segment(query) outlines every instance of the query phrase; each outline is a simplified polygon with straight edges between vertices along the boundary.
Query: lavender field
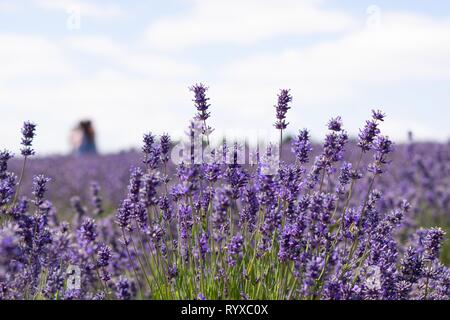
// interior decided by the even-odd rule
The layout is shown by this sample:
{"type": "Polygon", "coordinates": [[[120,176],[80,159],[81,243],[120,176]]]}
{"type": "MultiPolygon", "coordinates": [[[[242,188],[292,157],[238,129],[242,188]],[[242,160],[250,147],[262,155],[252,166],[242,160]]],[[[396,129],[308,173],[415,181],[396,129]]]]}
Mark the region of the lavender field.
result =
{"type": "MultiPolygon", "coordinates": [[[[295,137],[284,137],[292,97],[289,90],[281,90],[275,108],[273,129],[280,132],[281,148],[275,143],[252,154],[247,147],[230,140],[215,148],[208,144],[214,132],[207,123],[214,110],[203,84],[191,87],[197,128],[193,122],[187,137],[195,137],[194,130],[199,129],[202,154],[199,163],[191,152],[180,162],[174,163],[172,148],[179,143],[166,134],[158,137],[149,132],[144,135],[141,150],[108,155],[39,157],[39,150],[34,150],[33,141],[39,134],[39,124],[25,122],[21,133],[21,154],[13,155],[7,150],[0,152],[0,299],[305,299],[448,299],[450,295],[450,246],[445,231],[450,225],[450,143],[420,143],[394,144],[380,129],[380,125],[390,119],[382,111],[374,110],[362,124],[358,137],[350,138],[346,132],[344,119],[335,116],[326,124],[328,131],[323,142],[311,141],[309,130],[301,129],[295,137]],[[237,161],[243,151],[257,160],[252,163],[237,161]]],[[[191,139],[187,144],[189,152],[193,144],[191,139]]]]}

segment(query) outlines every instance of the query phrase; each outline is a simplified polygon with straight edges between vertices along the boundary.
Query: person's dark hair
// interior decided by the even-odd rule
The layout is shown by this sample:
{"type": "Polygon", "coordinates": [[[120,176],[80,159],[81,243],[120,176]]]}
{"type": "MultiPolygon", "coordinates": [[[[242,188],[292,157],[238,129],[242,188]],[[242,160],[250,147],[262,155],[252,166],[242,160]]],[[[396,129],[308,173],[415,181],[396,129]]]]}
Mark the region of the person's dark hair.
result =
{"type": "Polygon", "coordinates": [[[82,121],[78,124],[81,129],[83,133],[90,141],[94,141],[95,137],[95,132],[91,121],[89,120],[84,120],[86,121],[82,121]]]}

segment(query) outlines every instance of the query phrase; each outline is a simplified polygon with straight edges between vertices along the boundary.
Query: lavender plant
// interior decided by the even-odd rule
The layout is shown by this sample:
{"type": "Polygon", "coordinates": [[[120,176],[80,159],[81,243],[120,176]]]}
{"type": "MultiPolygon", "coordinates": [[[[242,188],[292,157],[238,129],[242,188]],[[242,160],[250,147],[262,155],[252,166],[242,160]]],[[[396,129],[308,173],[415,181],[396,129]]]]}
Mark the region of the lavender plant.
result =
{"type": "MultiPolygon", "coordinates": [[[[169,135],[165,134],[159,139],[151,133],[144,135],[141,160],[133,152],[132,161],[121,161],[125,168],[112,171],[127,176],[128,182],[115,178],[82,180],[87,193],[71,198],[71,211],[65,206],[58,210],[49,197],[55,182],[72,180],[66,169],[61,169],[52,177],[36,174],[24,192],[9,166],[12,156],[7,150],[0,153],[0,299],[338,299],[448,299],[450,295],[450,271],[440,260],[446,232],[439,228],[419,229],[417,216],[424,210],[436,209],[436,215],[448,214],[449,198],[448,189],[443,188],[448,181],[449,165],[448,149],[437,148],[433,154],[440,154],[438,164],[427,157],[430,148],[425,152],[416,144],[394,151],[392,140],[381,134],[380,123],[386,119],[381,111],[373,111],[371,117],[362,128],[355,145],[350,142],[341,117],[332,118],[327,124],[328,132],[322,146],[313,144],[305,128],[292,141],[291,151],[281,150],[283,160],[272,174],[265,171],[263,157],[253,166],[239,165],[237,144],[212,151],[214,161],[198,164],[190,156],[174,168],[169,161],[171,144],[169,135]],[[105,187],[110,183],[123,189],[121,194],[112,196],[105,187]],[[399,155],[409,158],[408,166],[395,164],[399,155]],[[217,156],[230,151],[232,161],[227,162],[217,156]]],[[[208,139],[212,131],[205,122],[210,116],[206,87],[200,84],[193,87],[197,116],[203,123],[202,133],[208,139]]],[[[35,153],[30,147],[35,133],[35,125],[26,122],[23,131],[23,164],[20,177],[33,170],[34,161],[28,168],[26,159],[35,153]]],[[[288,90],[282,90],[279,96],[276,127],[282,143],[288,104],[292,99],[288,90]]],[[[90,163],[95,169],[111,171],[111,162],[92,158],[90,163]]],[[[82,177],[93,168],[81,168],[77,174],[82,177]]]]}
{"type": "Polygon", "coordinates": [[[292,97],[289,92],[291,90],[282,89],[279,94],[278,97],[278,101],[277,105],[274,106],[276,110],[276,118],[277,120],[274,125],[276,129],[280,130],[280,145],[279,143],[280,151],[280,157],[281,159],[283,140],[283,130],[285,130],[286,129],[288,124],[285,120],[287,111],[290,109],[289,104],[292,100],[292,97]]]}

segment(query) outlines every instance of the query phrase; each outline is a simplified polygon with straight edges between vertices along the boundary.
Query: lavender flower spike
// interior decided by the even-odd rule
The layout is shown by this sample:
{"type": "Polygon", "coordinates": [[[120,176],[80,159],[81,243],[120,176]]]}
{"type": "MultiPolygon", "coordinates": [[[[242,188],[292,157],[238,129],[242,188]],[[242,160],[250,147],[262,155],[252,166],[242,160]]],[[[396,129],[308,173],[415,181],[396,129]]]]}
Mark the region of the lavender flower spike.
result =
{"type": "Polygon", "coordinates": [[[276,108],[276,116],[277,120],[274,125],[280,132],[279,158],[281,159],[283,142],[283,130],[287,128],[288,123],[285,120],[287,111],[291,108],[287,105],[292,101],[292,97],[289,92],[291,90],[282,89],[279,94],[278,97],[278,101],[277,105],[273,106],[276,108]]]}
{"type": "Polygon", "coordinates": [[[386,115],[380,110],[372,110],[372,118],[377,121],[384,121],[384,119],[386,115]]]}
{"type": "Polygon", "coordinates": [[[163,134],[160,138],[161,159],[164,162],[162,163],[166,163],[169,159],[169,154],[171,143],[171,139],[169,135],[167,134],[163,134]]]}
{"type": "Polygon", "coordinates": [[[88,243],[92,243],[96,240],[97,236],[97,228],[96,224],[94,220],[90,218],[85,218],[82,223],[78,231],[81,239],[84,242],[88,243]]]}
{"type": "Polygon", "coordinates": [[[206,97],[206,91],[209,89],[206,86],[200,83],[201,84],[196,84],[188,89],[194,92],[195,95],[194,102],[198,112],[197,117],[197,119],[201,121],[205,121],[209,118],[210,114],[207,109],[211,106],[208,102],[209,100],[210,99],[206,97]]]}
{"type": "Polygon", "coordinates": [[[8,162],[13,156],[9,151],[5,150],[0,152],[0,179],[3,179],[7,171],[8,167],[8,162]]]}
{"type": "Polygon", "coordinates": [[[331,119],[328,124],[328,128],[329,130],[338,132],[342,130],[342,126],[343,124],[342,119],[339,115],[338,117],[334,118],[331,119]]]}
{"type": "Polygon", "coordinates": [[[101,215],[104,212],[102,204],[103,203],[102,198],[100,194],[100,187],[98,183],[97,182],[92,182],[91,185],[91,187],[92,203],[94,207],[94,212],[93,212],[95,216],[101,215]]]}
{"type": "Polygon", "coordinates": [[[160,160],[160,155],[161,151],[159,147],[155,145],[155,136],[150,132],[146,134],[144,134],[142,151],[144,155],[143,163],[147,165],[149,168],[154,169],[157,167],[161,159],[160,160]]]}
{"type": "Polygon", "coordinates": [[[299,163],[304,164],[308,162],[309,160],[309,155],[312,150],[312,147],[310,142],[309,133],[307,129],[305,129],[300,131],[297,137],[293,139],[292,146],[292,152],[296,155],[296,159],[299,163]]]}
{"type": "Polygon", "coordinates": [[[438,259],[440,247],[442,246],[442,243],[445,233],[441,228],[432,228],[428,230],[424,240],[425,255],[425,259],[430,260],[438,259]]]}
{"type": "Polygon", "coordinates": [[[23,147],[21,150],[21,154],[25,157],[31,156],[35,154],[35,152],[32,148],[32,143],[35,136],[36,124],[29,122],[25,122],[22,129],[22,141],[21,143],[23,147]]]}
{"type": "Polygon", "coordinates": [[[382,111],[378,110],[372,110],[372,119],[367,121],[364,127],[360,132],[358,136],[358,145],[364,153],[370,150],[374,141],[376,136],[380,134],[380,131],[378,127],[380,121],[384,121],[385,115],[382,111]]]}
{"type": "Polygon", "coordinates": [[[47,184],[51,179],[46,177],[43,175],[38,175],[33,178],[33,192],[32,192],[35,198],[34,202],[36,206],[40,206],[44,201],[44,195],[47,190],[47,184]]]}
{"type": "Polygon", "coordinates": [[[7,173],[4,178],[0,181],[0,208],[10,202],[14,195],[15,191],[16,181],[16,177],[15,175],[11,173],[7,173]]]}
{"type": "Polygon", "coordinates": [[[130,199],[125,199],[122,203],[116,214],[116,222],[119,226],[122,229],[131,230],[131,220],[133,213],[134,208],[133,203],[130,199]]]}
{"type": "Polygon", "coordinates": [[[289,92],[291,90],[282,89],[279,94],[278,97],[278,102],[276,106],[275,105],[276,110],[276,114],[277,122],[274,124],[277,129],[282,130],[286,129],[288,124],[285,121],[287,111],[291,108],[287,105],[292,101],[292,97],[289,92]]]}
{"type": "Polygon", "coordinates": [[[239,258],[242,253],[243,248],[243,244],[244,238],[240,235],[235,235],[230,241],[227,247],[229,256],[228,259],[228,263],[231,267],[236,265],[237,258],[238,256],[239,258]]]}
{"type": "Polygon", "coordinates": [[[111,258],[111,250],[107,245],[103,244],[101,244],[98,249],[97,252],[97,266],[102,268],[107,267],[111,258]]]}

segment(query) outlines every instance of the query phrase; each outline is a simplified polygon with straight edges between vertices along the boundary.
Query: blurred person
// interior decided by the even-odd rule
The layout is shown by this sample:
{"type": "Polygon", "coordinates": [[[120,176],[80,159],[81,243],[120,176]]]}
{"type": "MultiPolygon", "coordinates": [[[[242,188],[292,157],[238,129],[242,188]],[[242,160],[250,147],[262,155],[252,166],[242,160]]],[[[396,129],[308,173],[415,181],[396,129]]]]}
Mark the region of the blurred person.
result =
{"type": "Polygon", "coordinates": [[[97,154],[97,150],[95,140],[95,132],[91,121],[87,119],[86,121],[82,121],[73,129],[71,133],[70,140],[73,150],[74,154],[79,156],[97,154]]]}

